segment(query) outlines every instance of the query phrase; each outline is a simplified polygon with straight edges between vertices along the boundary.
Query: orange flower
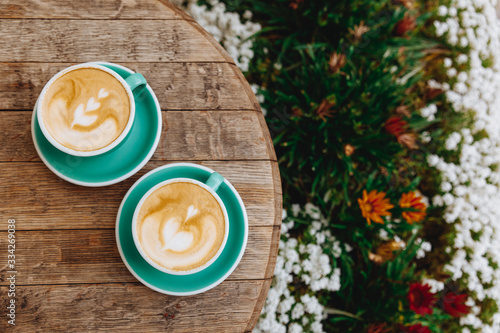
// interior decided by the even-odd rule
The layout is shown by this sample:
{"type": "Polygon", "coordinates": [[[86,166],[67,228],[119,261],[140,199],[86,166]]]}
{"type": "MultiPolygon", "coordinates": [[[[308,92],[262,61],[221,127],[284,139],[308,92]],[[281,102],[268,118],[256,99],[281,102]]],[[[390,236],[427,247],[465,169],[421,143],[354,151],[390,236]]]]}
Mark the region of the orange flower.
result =
{"type": "Polygon", "coordinates": [[[375,253],[369,252],[369,259],[376,263],[381,264],[394,259],[394,252],[399,250],[403,248],[403,243],[392,240],[379,245],[376,250],[375,253]]]}
{"type": "Polygon", "coordinates": [[[351,156],[355,151],[355,147],[350,144],[346,144],[344,147],[344,151],[347,157],[351,156]]]}
{"type": "Polygon", "coordinates": [[[410,149],[417,149],[418,147],[416,143],[416,140],[417,138],[415,133],[405,133],[398,136],[397,139],[400,144],[405,146],[409,148],[410,149]]]}
{"type": "Polygon", "coordinates": [[[421,197],[416,196],[415,192],[410,192],[408,193],[403,193],[399,203],[399,206],[404,209],[405,208],[412,208],[414,211],[404,211],[402,214],[403,218],[410,224],[421,221],[425,218],[426,214],[426,208],[425,204],[421,201],[421,197]]]}
{"type": "Polygon", "coordinates": [[[335,73],[339,71],[346,63],[346,55],[337,53],[338,52],[333,52],[330,57],[330,59],[328,63],[330,72],[335,73]]]}
{"type": "Polygon", "coordinates": [[[335,106],[335,102],[324,99],[321,104],[317,107],[315,111],[318,116],[325,122],[327,121],[325,117],[333,117],[335,110],[331,109],[335,106]]]}
{"type": "Polygon", "coordinates": [[[366,190],[363,190],[363,198],[358,198],[358,203],[360,208],[362,212],[363,217],[366,218],[368,225],[372,225],[371,224],[372,219],[375,223],[384,224],[384,222],[381,216],[389,216],[392,214],[387,211],[395,206],[390,203],[389,198],[385,198],[385,192],[378,192],[375,190],[373,190],[368,194],[366,190]]]}

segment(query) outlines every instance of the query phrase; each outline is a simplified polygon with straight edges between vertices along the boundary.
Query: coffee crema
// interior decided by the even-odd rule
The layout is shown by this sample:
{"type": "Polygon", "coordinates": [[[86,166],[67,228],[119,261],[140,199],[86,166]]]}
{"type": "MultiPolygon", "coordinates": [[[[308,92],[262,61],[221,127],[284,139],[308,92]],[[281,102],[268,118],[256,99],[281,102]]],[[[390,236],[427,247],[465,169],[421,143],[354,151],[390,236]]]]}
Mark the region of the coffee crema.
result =
{"type": "Polygon", "coordinates": [[[186,182],[179,182],[165,185],[156,190],[149,195],[139,210],[137,221],[137,233],[139,242],[146,255],[160,266],[173,271],[188,271],[202,266],[215,256],[222,245],[225,237],[225,219],[223,211],[217,200],[209,191],[198,185],[186,182]]]}
{"type": "Polygon", "coordinates": [[[79,68],[64,74],[53,82],[47,90],[43,98],[42,111],[42,117],[44,125],[52,137],[62,145],[70,149],[84,152],[97,150],[107,146],[117,139],[126,127],[130,116],[130,101],[127,91],[118,79],[105,71],[95,68],[79,68]]]}

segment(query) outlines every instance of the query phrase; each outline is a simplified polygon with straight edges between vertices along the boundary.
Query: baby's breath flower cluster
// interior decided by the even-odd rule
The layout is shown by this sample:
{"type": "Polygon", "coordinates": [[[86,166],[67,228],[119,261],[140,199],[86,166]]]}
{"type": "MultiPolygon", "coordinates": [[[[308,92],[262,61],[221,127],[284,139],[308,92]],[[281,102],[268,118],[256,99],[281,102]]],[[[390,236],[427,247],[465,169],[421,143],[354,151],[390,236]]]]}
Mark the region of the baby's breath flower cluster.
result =
{"type": "MultiPolygon", "coordinates": [[[[342,247],[339,241],[326,228],[328,222],[317,207],[309,203],[302,208],[298,205],[292,205],[292,217],[287,217],[285,210],[283,215],[282,236],[279,245],[279,251],[272,285],[262,312],[262,316],[256,327],[254,332],[297,332],[323,332],[322,321],[324,317],[324,307],[315,295],[322,292],[334,292],[341,288],[340,279],[341,273],[340,268],[336,267],[335,260],[342,254],[342,247]],[[296,223],[296,219],[312,221],[305,232],[303,238],[298,239],[291,236],[288,231],[293,228],[296,223]]],[[[343,245],[346,251],[351,249],[343,245]]]]}
{"type": "MultiPolygon", "coordinates": [[[[446,212],[444,216],[446,222],[454,224],[456,232],[454,246],[457,250],[453,259],[445,268],[451,275],[453,280],[462,281],[479,302],[490,298],[500,305],[500,271],[497,267],[500,262],[500,173],[498,169],[500,162],[500,53],[500,29],[493,4],[487,1],[453,0],[449,7],[441,6],[438,11],[442,18],[434,23],[437,35],[442,36],[452,45],[459,45],[465,51],[454,59],[447,58],[444,62],[450,82],[430,82],[430,86],[436,86],[445,91],[447,100],[457,112],[471,113],[474,118],[474,124],[472,129],[465,128],[449,135],[445,143],[445,149],[459,153],[459,163],[454,163],[436,155],[429,156],[428,163],[440,170],[444,178],[440,188],[444,194],[433,197],[434,205],[446,205],[446,212]]],[[[466,326],[462,332],[469,332],[473,329],[482,332],[500,332],[500,313],[494,314],[490,323],[484,323],[478,318],[479,308],[473,307],[472,312],[461,319],[461,324],[466,326]]],[[[422,114],[428,118],[434,115],[427,110],[422,110],[422,114]]],[[[468,306],[474,306],[474,301],[470,298],[468,306]]],[[[431,286],[436,289],[438,285],[432,281],[431,286]]]]}
{"type": "Polygon", "coordinates": [[[252,22],[252,12],[246,11],[243,15],[244,21],[237,12],[226,12],[226,5],[218,0],[213,0],[207,1],[211,7],[209,11],[206,5],[198,5],[198,0],[173,0],[172,2],[177,5],[182,7],[191,16],[219,42],[220,42],[242,71],[247,71],[250,60],[253,56],[252,42],[249,38],[261,29],[260,24],[252,22]]]}

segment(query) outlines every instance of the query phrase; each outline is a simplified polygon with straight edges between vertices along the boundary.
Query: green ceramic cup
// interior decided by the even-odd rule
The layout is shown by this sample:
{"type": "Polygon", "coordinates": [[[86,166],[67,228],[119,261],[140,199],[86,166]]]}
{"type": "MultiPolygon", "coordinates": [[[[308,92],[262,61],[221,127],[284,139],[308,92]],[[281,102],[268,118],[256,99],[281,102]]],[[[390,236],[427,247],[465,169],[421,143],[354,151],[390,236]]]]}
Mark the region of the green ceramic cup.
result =
{"type": "Polygon", "coordinates": [[[227,241],[229,232],[229,220],[227,210],[223,202],[217,193],[217,190],[224,181],[224,177],[214,171],[207,180],[203,182],[190,178],[175,178],[164,181],[156,185],[143,195],[136,207],[132,221],[132,233],[135,245],[143,258],[151,265],[155,268],[163,272],[174,275],[187,275],[199,272],[209,267],[213,263],[214,263],[223,251],[227,241]],[[139,240],[137,229],[138,217],[141,207],[149,196],[158,189],[164,186],[175,183],[190,183],[201,187],[210,193],[217,201],[223,212],[224,220],[224,236],[223,241],[217,252],[209,261],[202,265],[193,269],[184,271],[177,271],[165,268],[157,263],[148,256],[144,250],[139,240]]]}
{"type": "Polygon", "coordinates": [[[138,250],[134,242],[132,231],[133,216],[138,203],[148,191],[156,185],[171,179],[186,178],[209,184],[209,178],[215,171],[207,167],[191,163],[173,163],[155,169],[142,176],[129,190],[122,201],[117,215],[116,228],[116,239],[118,249],[124,263],[129,270],[141,283],[154,290],[161,293],[178,296],[184,296],[198,294],[213,288],[224,281],[235,269],[243,256],[248,241],[248,219],[244,203],[236,190],[228,180],[224,179],[218,188],[217,193],[226,208],[230,225],[226,244],[218,258],[208,267],[198,272],[186,275],[175,275],[158,270],[148,263],[138,250]]]}
{"type": "MultiPolygon", "coordinates": [[[[67,181],[78,185],[95,187],[111,185],[127,179],[141,169],[152,156],[160,140],[162,125],[162,117],[159,102],[151,87],[147,84],[141,92],[139,87],[133,90],[135,105],[135,117],[132,127],[124,140],[113,149],[100,155],[84,157],[69,155],[54,147],[47,139],[43,133],[38,122],[37,111],[38,101],[33,112],[31,126],[33,143],[38,154],[46,166],[59,177],[67,181]]],[[[91,63],[106,67],[119,74],[124,80],[134,74],[132,70],[119,65],[105,62],[91,63]]]]}

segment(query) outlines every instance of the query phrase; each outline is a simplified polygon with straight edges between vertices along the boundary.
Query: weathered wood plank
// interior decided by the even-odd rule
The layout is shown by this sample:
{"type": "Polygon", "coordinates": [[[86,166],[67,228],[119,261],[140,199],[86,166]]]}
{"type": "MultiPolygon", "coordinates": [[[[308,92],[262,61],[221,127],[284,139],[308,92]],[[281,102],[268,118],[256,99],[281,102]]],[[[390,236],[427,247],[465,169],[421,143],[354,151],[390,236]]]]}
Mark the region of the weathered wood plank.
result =
{"type": "MultiPolygon", "coordinates": [[[[221,44],[214,39],[211,34],[207,32],[204,28],[191,18],[191,21],[189,22],[194,29],[201,35],[205,37],[208,42],[211,43],[213,48],[218,51],[221,55],[221,56],[225,58],[227,62],[234,64],[234,61],[221,44]]],[[[167,0],[159,0],[161,1],[175,10],[180,10],[175,6],[174,6],[167,0]]]]}
{"type": "Polygon", "coordinates": [[[189,112],[167,111],[164,124],[166,124],[161,141],[153,158],[157,160],[177,159],[188,160],[205,160],[209,159],[222,160],[230,160],[241,159],[245,160],[260,159],[271,159],[275,160],[274,149],[270,149],[266,142],[264,130],[261,126],[263,114],[252,111],[229,112],[223,111],[193,111],[189,112]]]}
{"type": "Polygon", "coordinates": [[[252,313],[247,325],[245,332],[249,332],[252,331],[258,320],[261,314],[263,306],[264,306],[270,287],[272,283],[272,279],[269,279],[264,281],[261,291],[254,308],[253,313],[252,313]]]}
{"type": "MultiPolygon", "coordinates": [[[[192,111],[188,112],[176,111],[162,112],[163,120],[163,131],[159,145],[152,159],[157,160],[255,160],[270,159],[270,154],[275,161],[274,150],[267,145],[261,124],[262,114],[252,111],[192,111]]],[[[40,160],[33,145],[31,133],[31,123],[32,111],[17,111],[13,112],[0,112],[0,128],[7,129],[0,132],[0,161],[36,161],[40,160]]]]}
{"type": "MultiPolygon", "coordinates": [[[[281,182],[278,165],[276,163],[273,167],[273,176],[275,191],[275,227],[273,231],[270,248],[268,253],[269,259],[265,275],[267,277],[273,277],[279,248],[280,234],[280,230],[282,218],[282,193],[281,182]]],[[[256,324],[261,314],[272,280],[268,279],[264,284],[250,320],[249,320],[246,331],[251,331],[256,324]]]]}
{"type": "Polygon", "coordinates": [[[151,0],[143,0],[139,1],[131,0],[121,0],[77,1],[55,0],[3,0],[0,5],[0,18],[37,18],[56,19],[60,18],[73,19],[128,19],[132,18],[151,19],[181,19],[180,15],[159,1],[151,0]]]}
{"type": "Polygon", "coordinates": [[[257,99],[250,86],[250,85],[239,68],[233,63],[232,65],[231,63],[231,68],[233,72],[237,78],[240,83],[240,89],[242,89],[249,98],[251,103],[255,109],[260,111],[261,109],[260,104],[257,99]]]}
{"type": "MultiPolygon", "coordinates": [[[[187,332],[244,332],[261,291],[264,280],[252,281],[226,281],[212,290],[199,295],[184,297],[173,297],[158,293],[138,283],[108,284],[18,286],[16,293],[16,326],[9,328],[9,332],[80,332],[84,330],[90,332],[102,331],[111,332],[157,332],[164,331],[187,332]]],[[[0,331],[5,331],[8,326],[6,312],[8,298],[3,296],[0,300],[0,315],[4,320],[0,320],[0,331]]],[[[0,287],[1,294],[5,296],[9,287],[0,287]]]]}
{"type": "MultiPolygon", "coordinates": [[[[55,230],[33,231],[16,231],[16,265],[18,269],[16,283],[20,285],[43,284],[100,283],[108,283],[137,282],[136,278],[127,270],[120,257],[116,243],[114,229],[104,230],[55,230]]],[[[279,228],[271,226],[269,227],[250,227],[248,244],[244,256],[235,271],[230,275],[229,279],[234,280],[257,279],[272,278],[272,272],[266,274],[269,258],[269,250],[272,246],[274,230],[279,228]]],[[[0,252],[7,258],[7,234],[3,230],[0,234],[0,252]]],[[[5,274],[1,274],[0,285],[8,285],[5,274]]],[[[9,268],[0,268],[0,272],[5,273],[9,268]]]]}
{"type": "Polygon", "coordinates": [[[0,19],[0,62],[85,62],[89,61],[134,62],[222,62],[229,61],[226,56],[221,54],[221,50],[214,47],[213,42],[195,28],[192,23],[184,20],[74,20],[0,19]]]}
{"type": "MultiPolygon", "coordinates": [[[[230,110],[251,109],[258,110],[242,88],[239,79],[232,69],[233,65],[225,63],[139,63],[121,62],[120,64],[144,75],[157,96],[162,110],[211,110],[215,109],[230,110]]],[[[61,70],[77,63],[0,63],[0,110],[31,110],[44,86],[52,76],[61,70]]]]}
{"type": "MultiPolygon", "coordinates": [[[[16,230],[84,229],[114,228],[116,216],[120,204],[124,196],[132,184],[141,176],[152,169],[168,163],[156,161],[148,163],[139,173],[121,183],[97,189],[84,187],[71,184],[54,175],[42,162],[9,162],[0,164],[0,220],[3,221],[11,217],[16,219],[16,230]]],[[[231,182],[239,193],[246,207],[249,219],[249,226],[268,226],[281,223],[275,217],[282,212],[275,212],[277,198],[274,188],[272,174],[272,166],[277,162],[265,161],[197,161],[196,163],[209,167],[220,173],[231,182]]],[[[0,225],[0,230],[6,230],[8,226],[4,223],[0,225]]]]}

